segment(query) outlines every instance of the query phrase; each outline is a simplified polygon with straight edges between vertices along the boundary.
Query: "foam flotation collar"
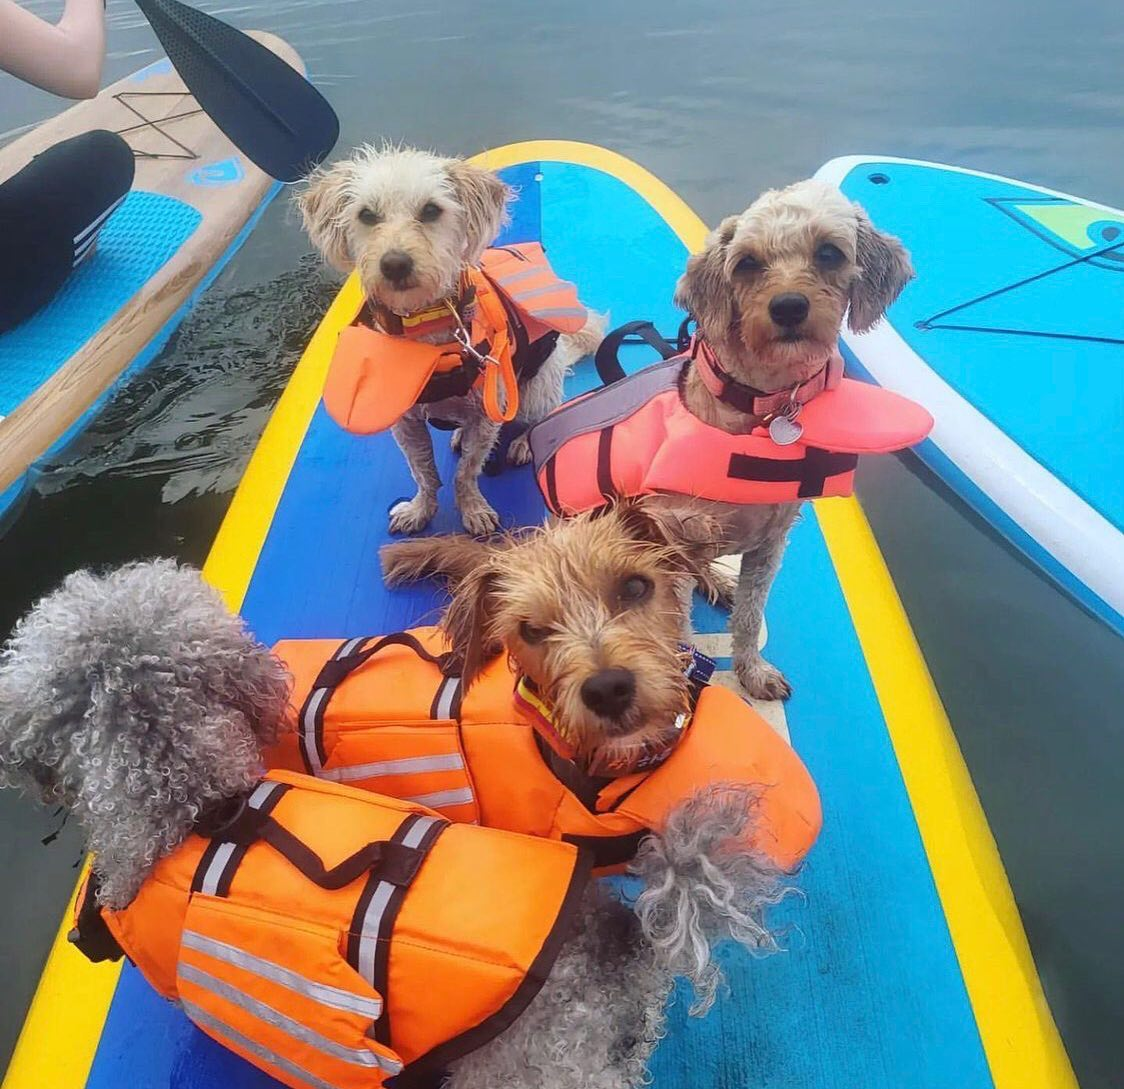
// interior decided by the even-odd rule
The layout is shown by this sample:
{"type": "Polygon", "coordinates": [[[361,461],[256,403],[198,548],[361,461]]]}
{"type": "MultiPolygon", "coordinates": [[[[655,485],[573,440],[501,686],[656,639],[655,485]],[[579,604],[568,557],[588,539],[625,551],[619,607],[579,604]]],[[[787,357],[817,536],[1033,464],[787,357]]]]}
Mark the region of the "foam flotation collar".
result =
{"type": "Polygon", "coordinates": [[[845,378],[800,406],[801,435],[789,445],[779,445],[763,426],[747,434],[732,434],[704,423],[685,408],[679,387],[691,356],[683,353],[565,404],[529,431],[537,479],[552,513],[572,513],[600,506],[614,498],[650,494],[673,494],[738,504],[795,502],[807,498],[851,495],[859,455],[894,452],[922,440],[932,427],[932,418],[924,408],[890,390],[845,378]]]}
{"type": "Polygon", "coordinates": [[[459,298],[401,320],[394,333],[373,328],[366,308],[340,333],[323,394],[326,411],[345,429],[362,435],[385,431],[416,403],[431,403],[481,388],[485,412],[496,422],[510,422],[518,412],[518,378],[532,355],[540,362],[546,356],[531,349],[550,335],[579,332],[588,318],[573,285],[556,277],[539,243],[526,243],[484,251],[480,267],[466,270],[459,298]],[[453,320],[458,335],[446,343],[428,344],[417,336],[440,326],[442,307],[453,320]]]}
{"type": "Polygon", "coordinates": [[[728,689],[698,682],[693,713],[670,752],[639,773],[596,777],[580,773],[557,744],[548,741],[516,696],[517,678],[504,654],[495,658],[465,692],[442,632],[435,628],[419,628],[387,636],[339,640],[285,640],[274,648],[294,678],[293,709],[294,726],[265,757],[274,766],[305,769],[316,776],[427,804],[449,819],[523,832],[588,848],[602,873],[620,869],[633,857],[643,837],[662,828],[670,812],[697,792],[723,781],[760,787],[750,823],[752,843],[786,870],[795,866],[815,841],[822,820],[816,788],[798,756],[745,701],[728,689]]]}
{"type": "Polygon", "coordinates": [[[275,770],[236,808],[208,824],[155,866],[132,903],[122,911],[98,910],[93,901],[96,885],[89,882],[78,898],[75,943],[97,960],[108,953],[106,931],[160,994],[179,1003],[198,1028],[284,1084],[298,1089],[329,1085],[336,1089],[373,1089],[398,1075],[397,1086],[437,1071],[502,1032],[526,1007],[545,980],[567,934],[589,868],[572,846],[452,823],[426,807],[275,770]]]}

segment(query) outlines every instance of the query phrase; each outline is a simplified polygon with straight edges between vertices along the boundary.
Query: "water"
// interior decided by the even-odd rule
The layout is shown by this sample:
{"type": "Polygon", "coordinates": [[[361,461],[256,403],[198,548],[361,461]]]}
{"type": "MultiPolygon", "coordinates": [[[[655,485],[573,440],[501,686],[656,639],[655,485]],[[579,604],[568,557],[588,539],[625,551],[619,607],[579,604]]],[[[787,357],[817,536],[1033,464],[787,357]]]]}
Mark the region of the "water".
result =
{"type": "MultiPolygon", "coordinates": [[[[271,29],[294,44],[341,116],[341,147],[386,137],[465,154],[518,139],[557,137],[600,143],[636,159],[666,181],[710,222],[741,208],[762,188],[806,176],[832,155],[867,152],[933,159],[1015,176],[1123,207],[1124,23],[1117,0],[1085,0],[1067,5],[1009,0],[874,3],[627,0],[545,2],[438,0],[250,0],[197,5],[241,27],[271,29]]],[[[1005,861],[1048,994],[1084,1089],[1117,1087],[1124,1064],[1124,947],[1119,906],[1124,900],[1124,740],[1120,726],[1124,684],[1120,644],[1041,579],[912,462],[874,459],[863,469],[861,492],[953,722],[1005,861]]],[[[6,629],[32,598],[75,567],[162,553],[202,562],[248,453],[331,286],[301,258],[307,249],[283,201],[278,201],[161,359],[116,399],[80,444],[50,465],[29,502],[0,538],[0,628],[6,629]]],[[[14,1040],[82,846],[72,825],[47,849],[38,846],[59,820],[0,792],[0,868],[9,891],[0,907],[6,986],[0,996],[0,1062],[14,1040]]],[[[107,83],[156,58],[155,38],[127,0],[109,0],[107,83]]],[[[58,110],[60,101],[0,75],[0,134],[13,135],[58,110]]],[[[33,0],[26,6],[53,17],[62,4],[33,0]]]]}

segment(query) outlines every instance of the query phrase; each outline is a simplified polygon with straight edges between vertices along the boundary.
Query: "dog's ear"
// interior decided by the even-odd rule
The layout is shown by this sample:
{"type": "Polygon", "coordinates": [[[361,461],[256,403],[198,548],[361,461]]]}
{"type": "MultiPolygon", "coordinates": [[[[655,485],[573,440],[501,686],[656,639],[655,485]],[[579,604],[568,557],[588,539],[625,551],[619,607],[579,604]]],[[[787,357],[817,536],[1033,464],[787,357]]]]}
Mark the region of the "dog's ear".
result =
{"type": "Polygon", "coordinates": [[[451,534],[395,542],[381,547],[380,553],[384,582],[389,586],[395,586],[429,577],[442,577],[455,586],[485,561],[495,546],[464,534],[451,534]]]}
{"type": "Polygon", "coordinates": [[[494,614],[495,572],[487,561],[478,565],[460,579],[453,589],[453,597],[441,623],[453,653],[460,662],[462,680],[465,690],[470,687],[486,664],[503,650],[502,643],[492,630],[491,619],[494,614]]]}
{"type": "Polygon", "coordinates": [[[717,558],[721,536],[720,527],[716,519],[703,512],[684,513],[664,508],[648,500],[623,501],[614,508],[614,512],[625,532],[634,539],[655,545],[665,553],[674,567],[697,578],[709,577],[709,564],[717,558]]]}
{"type": "Polygon", "coordinates": [[[715,335],[729,327],[735,317],[734,300],[726,278],[725,269],[728,247],[736,231],[738,216],[732,215],[723,220],[718,227],[709,234],[703,251],[690,257],[685,271],[677,283],[674,299],[675,305],[687,311],[695,318],[703,331],[715,335]]]}
{"type": "Polygon", "coordinates": [[[446,166],[446,174],[464,213],[466,236],[465,260],[469,265],[478,263],[483,252],[495,239],[501,228],[507,221],[507,205],[512,196],[512,190],[493,172],[462,160],[450,160],[446,166]]]}
{"type": "Polygon", "coordinates": [[[875,228],[864,211],[856,204],[857,226],[856,260],[860,270],[850,290],[848,325],[854,333],[865,333],[878,322],[909,281],[915,276],[908,252],[897,238],[875,228]]]}
{"type": "Polygon", "coordinates": [[[349,245],[347,216],[352,197],[357,168],[353,160],[347,159],[317,170],[312,174],[306,187],[293,198],[302,218],[302,224],[312,243],[320,252],[326,261],[342,273],[350,272],[354,265],[349,245]]]}

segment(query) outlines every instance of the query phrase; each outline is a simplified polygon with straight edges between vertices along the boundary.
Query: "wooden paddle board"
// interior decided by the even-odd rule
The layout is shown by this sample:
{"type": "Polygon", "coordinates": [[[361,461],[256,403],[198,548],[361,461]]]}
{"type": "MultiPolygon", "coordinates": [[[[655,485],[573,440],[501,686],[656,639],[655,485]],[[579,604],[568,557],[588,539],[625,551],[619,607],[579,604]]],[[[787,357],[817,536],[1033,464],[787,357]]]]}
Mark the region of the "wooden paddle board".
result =
{"type": "Polygon", "coordinates": [[[875,223],[904,240],[918,273],[881,324],[862,336],[845,331],[844,342],[852,369],[923,404],[935,418],[934,430],[917,452],[937,474],[1085,607],[1124,635],[1124,212],[1092,201],[1002,177],[941,164],[884,157],[857,156],[830,160],[816,175],[866,207],[875,223]]]}
{"type": "MultiPolygon", "coordinates": [[[[795,684],[791,701],[770,708],[771,720],[799,752],[818,784],[824,808],[824,830],[798,879],[805,895],[782,906],[770,920],[784,932],[787,952],[760,960],[732,947],[722,957],[730,985],[705,1019],[687,1017],[688,996],[678,993],[651,1069],[656,1089],[1074,1089],[1073,1075],[1041,990],[1009,887],[966,769],[880,554],[855,499],[827,499],[804,508],[768,604],[767,654],[795,684]]],[[[359,439],[330,420],[320,399],[338,333],[358,310],[361,292],[352,278],[328,312],[296,369],[242,480],[204,572],[266,643],[286,636],[345,637],[396,631],[436,615],[443,599],[436,585],[390,591],[381,583],[376,548],[387,539],[387,508],[413,489],[405,461],[389,434],[359,439]]],[[[637,165],[602,149],[564,141],[507,146],[479,157],[520,191],[503,242],[542,241],[558,274],[577,283],[584,302],[621,320],[643,316],[672,331],[679,324],[671,293],[689,252],[702,246],[706,227],[671,191],[637,165]]],[[[276,1084],[198,1030],[127,966],[90,965],[59,936],[3,1089],[118,1089],[122,1086],[263,1089],[276,1084]]],[[[509,525],[538,522],[544,509],[529,469],[483,479],[483,491],[509,525]]],[[[731,670],[728,615],[699,604],[694,616],[699,645],[731,670]]],[[[434,531],[460,529],[448,487],[434,531]]],[[[589,361],[578,366],[567,392],[590,388],[597,378],[589,361]]],[[[452,479],[447,437],[435,436],[443,481],[452,479]]],[[[627,369],[650,362],[651,352],[625,349],[627,369]]],[[[429,981],[433,1002],[441,1002],[441,979],[429,981]]]]}
{"type": "MultiPolygon", "coordinates": [[[[133,189],[105,223],[95,253],[75,270],[57,296],[27,322],[0,336],[0,513],[18,498],[31,465],[72,436],[122,376],[152,360],[199,295],[242,244],[279,185],[241,154],[201,110],[165,57],[103,90],[96,98],[76,104],[0,150],[0,181],[22,169],[36,154],[67,138],[98,128],[119,132],[133,149],[137,163],[133,189]]],[[[262,31],[252,34],[302,73],[302,60],[286,42],[262,31]]]]}

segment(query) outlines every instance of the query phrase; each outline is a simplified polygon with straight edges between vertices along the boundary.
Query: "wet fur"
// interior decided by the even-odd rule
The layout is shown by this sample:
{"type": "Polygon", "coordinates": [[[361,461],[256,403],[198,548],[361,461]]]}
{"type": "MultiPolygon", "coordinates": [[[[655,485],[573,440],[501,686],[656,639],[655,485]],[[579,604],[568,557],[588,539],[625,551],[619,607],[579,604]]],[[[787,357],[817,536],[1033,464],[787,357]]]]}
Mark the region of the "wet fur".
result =
{"type": "MultiPolygon", "coordinates": [[[[629,761],[663,740],[670,721],[688,706],[688,692],[677,644],[688,616],[683,586],[696,580],[712,558],[718,529],[705,512],[686,517],[647,501],[625,503],[486,542],[453,535],[389,544],[381,550],[385,580],[390,586],[428,576],[445,578],[453,596],[442,622],[469,685],[486,662],[505,649],[554,704],[556,729],[577,749],[576,762],[590,766],[629,761]],[[636,703],[621,721],[610,722],[591,712],[579,698],[581,684],[593,671],[625,666],[637,676],[636,703]],[[633,573],[652,579],[653,595],[643,606],[621,607],[613,589],[633,573]],[[519,634],[524,622],[551,630],[544,642],[530,646],[519,634]]],[[[777,947],[765,923],[765,910],[788,892],[787,876],[745,844],[758,788],[752,784],[718,784],[679,806],[662,831],[647,838],[633,866],[646,886],[636,906],[644,938],[664,971],[687,978],[697,992],[696,1013],[711,1005],[722,975],[711,954],[715,943],[731,938],[757,954],[777,947]]]]}
{"type": "MultiPolygon", "coordinates": [[[[467,162],[408,147],[364,145],[346,159],[316,171],[295,200],[307,234],[326,260],[341,272],[357,271],[365,296],[400,316],[424,309],[455,293],[464,268],[477,265],[507,220],[507,206],[514,193],[495,173],[467,162]],[[379,262],[391,250],[408,254],[414,269],[406,283],[397,285],[383,275],[379,262]],[[425,219],[421,211],[431,205],[439,209],[437,218],[425,219]],[[363,223],[359,215],[377,215],[378,223],[363,223]]],[[[460,455],[454,482],[455,499],[466,531],[483,535],[498,529],[499,517],[480,492],[478,478],[501,429],[485,415],[479,390],[465,396],[411,408],[391,430],[406,458],[418,490],[414,497],[397,504],[390,512],[390,531],[413,535],[426,527],[435,515],[440,484],[428,422],[430,417],[459,424],[457,451],[460,455]]],[[[593,314],[584,331],[562,336],[535,378],[520,384],[520,407],[515,423],[528,428],[561,404],[563,378],[578,360],[595,350],[603,333],[603,320],[593,314]]],[[[508,449],[508,461],[523,465],[531,458],[526,442],[517,438],[508,449]]]]}
{"type": "MultiPolygon", "coordinates": [[[[708,237],[703,251],[691,257],[676,289],[676,303],[691,313],[724,369],[741,382],[765,392],[788,388],[813,376],[835,350],[844,315],[852,331],[863,332],[874,326],[914,274],[908,254],[897,239],[874,228],[863,209],[824,183],[810,180],[765,193],[740,215],[727,217],[708,237]],[[788,336],[769,314],[770,299],[787,292],[803,293],[810,302],[808,317],[788,336]],[[834,244],[844,255],[839,267],[823,267],[814,254],[824,242],[834,244]],[[751,259],[757,267],[745,268],[743,259],[751,259]]],[[[741,554],[741,567],[731,620],[736,674],[748,693],[763,700],[787,697],[791,690],[782,673],[762,658],[757,644],[765,601],[779,565],[789,531],[799,509],[799,503],[748,506],[668,498],[665,503],[692,512],[706,511],[720,526],[720,554],[741,554]]],[[[685,378],[684,397],[687,408],[706,423],[732,433],[750,432],[761,421],[717,401],[693,367],[685,378]]]]}

